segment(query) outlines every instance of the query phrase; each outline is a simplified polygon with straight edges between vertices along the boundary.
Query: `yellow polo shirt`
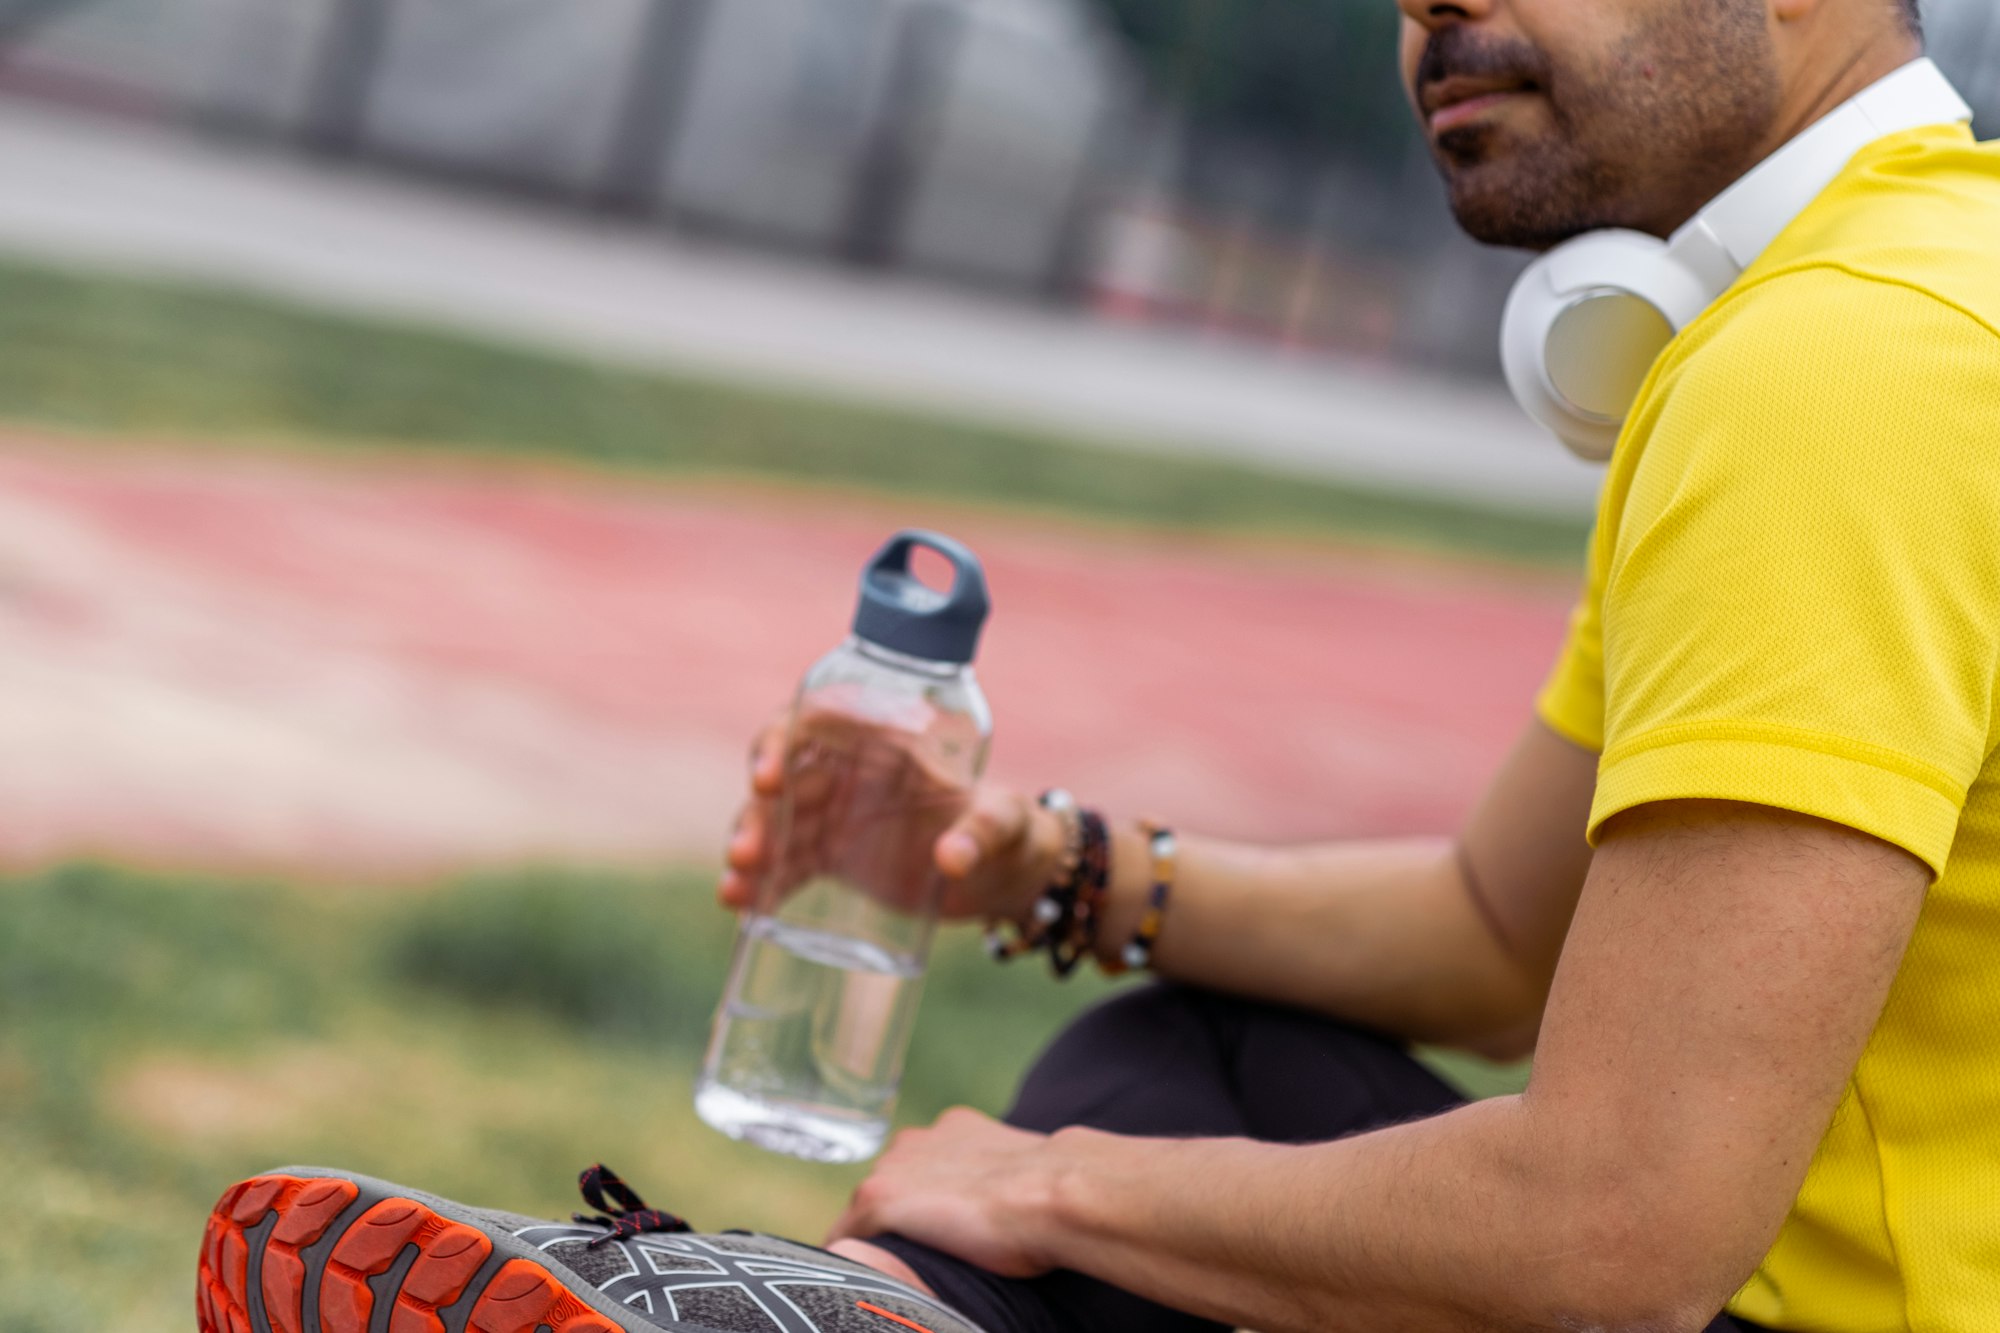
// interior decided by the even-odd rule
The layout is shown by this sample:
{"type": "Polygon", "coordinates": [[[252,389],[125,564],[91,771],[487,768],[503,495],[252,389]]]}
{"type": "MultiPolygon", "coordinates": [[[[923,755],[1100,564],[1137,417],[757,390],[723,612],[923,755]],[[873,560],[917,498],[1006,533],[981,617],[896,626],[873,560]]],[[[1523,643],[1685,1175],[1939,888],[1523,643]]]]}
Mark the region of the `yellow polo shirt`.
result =
{"type": "Polygon", "coordinates": [[[1589,834],[1621,810],[1669,799],[1729,799],[1780,807],[1846,824],[1908,849],[1937,875],[1893,991],[1775,1246],[1730,1309],[1774,1329],[1859,1333],[2000,1330],[2000,663],[2000,144],[1980,145],[1959,126],[1896,135],[1864,150],[1719,303],[1681,334],[1657,363],[1610,462],[1583,600],[1538,711],[1554,730],[1602,754],[1589,834]]]}

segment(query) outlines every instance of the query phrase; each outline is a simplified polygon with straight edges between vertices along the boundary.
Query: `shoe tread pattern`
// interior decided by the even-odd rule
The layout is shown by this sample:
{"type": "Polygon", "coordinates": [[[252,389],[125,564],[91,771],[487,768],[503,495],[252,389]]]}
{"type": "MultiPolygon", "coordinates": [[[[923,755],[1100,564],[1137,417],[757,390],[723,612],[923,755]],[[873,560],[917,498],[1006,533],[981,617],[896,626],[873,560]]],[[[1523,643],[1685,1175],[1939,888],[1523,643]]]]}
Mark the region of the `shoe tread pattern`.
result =
{"type": "MultiPolygon", "coordinates": [[[[716,1333],[705,1321],[606,1311],[604,1293],[567,1285],[575,1275],[546,1261],[526,1238],[495,1229],[479,1214],[445,1200],[380,1181],[300,1168],[253,1177],[227,1190],[209,1216],[200,1252],[196,1298],[199,1333],[662,1333],[667,1329],[716,1333]]],[[[872,1303],[859,1306],[885,1323],[924,1331],[926,1326],[872,1303]]],[[[782,1258],[753,1254],[752,1259],[783,1263],[782,1258]]]]}
{"type": "Polygon", "coordinates": [[[224,1194],[208,1219],[199,1261],[196,1302],[200,1333],[624,1333],[541,1265],[515,1257],[493,1267],[494,1243],[477,1228],[445,1217],[417,1199],[384,1198],[344,1219],[361,1194],[355,1183],[335,1177],[306,1178],[275,1174],[248,1179],[224,1194]],[[402,1262],[399,1283],[381,1280],[402,1262]],[[252,1245],[258,1246],[262,1264],[252,1264],[252,1245]]]}

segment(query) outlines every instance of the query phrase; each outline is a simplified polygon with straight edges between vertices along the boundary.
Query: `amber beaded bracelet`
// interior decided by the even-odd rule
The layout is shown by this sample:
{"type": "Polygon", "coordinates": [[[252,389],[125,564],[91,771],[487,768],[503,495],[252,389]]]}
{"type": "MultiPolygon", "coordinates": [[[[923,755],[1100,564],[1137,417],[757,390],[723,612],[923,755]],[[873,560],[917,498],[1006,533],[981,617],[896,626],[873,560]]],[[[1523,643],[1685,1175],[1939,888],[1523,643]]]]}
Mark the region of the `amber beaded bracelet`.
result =
{"type": "Polygon", "coordinates": [[[1147,907],[1136,933],[1115,958],[1101,963],[1102,968],[1109,976],[1150,967],[1157,942],[1162,931],[1166,909],[1172,894],[1177,871],[1178,849],[1176,836],[1170,828],[1153,820],[1143,820],[1140,825],[1147,838],[1150,861],[1151,888],[1147,907]]]}

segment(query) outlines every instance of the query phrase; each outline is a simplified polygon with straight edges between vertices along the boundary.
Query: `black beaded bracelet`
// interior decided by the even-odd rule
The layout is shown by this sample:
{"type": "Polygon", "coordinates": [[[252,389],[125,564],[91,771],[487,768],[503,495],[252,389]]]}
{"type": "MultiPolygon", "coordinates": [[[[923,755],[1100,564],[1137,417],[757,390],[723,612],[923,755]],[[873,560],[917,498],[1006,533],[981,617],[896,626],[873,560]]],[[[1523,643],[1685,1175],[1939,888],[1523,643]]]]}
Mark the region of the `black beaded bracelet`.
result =
{"type": "Polygon", "coordinates": [[[1102,816],[1094,810],[1080,810],[1081,850],[1077,871],[1067,898],[1067,919],[1048,942],[1052,967],[1059,980],[1070,977],[1082,961],[1095,953],[1110,873],[1110,841],[1108,828],[1102,816]]]}
{"type": "Polygon", "coordinates": [[[1058,815],[1064,825],[1065,843],[1055,876],[1037,899],[1027,924],[1014,924],[1014,936],[1009,940],[1003,922],[990,924],[985,935],[986,950],[994,960],[1004,962],[1044,948],[1051,948],[1070,930],[1081,868],[1086,852],[1086,815],[1069,792],[1061,789],[1051,789],[1041,794],[1039,806],[1058,815]]]}

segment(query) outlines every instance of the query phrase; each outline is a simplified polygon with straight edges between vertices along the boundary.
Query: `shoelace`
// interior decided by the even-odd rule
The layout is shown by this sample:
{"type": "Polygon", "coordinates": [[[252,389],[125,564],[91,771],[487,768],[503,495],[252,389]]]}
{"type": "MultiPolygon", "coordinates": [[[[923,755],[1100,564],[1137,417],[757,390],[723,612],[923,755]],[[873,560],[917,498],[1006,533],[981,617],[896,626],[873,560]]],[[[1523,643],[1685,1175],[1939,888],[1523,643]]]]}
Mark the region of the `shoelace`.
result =
{"type": "Polygon", "coordinates": [[[692,1231],[690,1224],[674,1214],[648,1208],[640,1197],[615,1173],[600,1162],[580,1173],[579,1188],[585,1202],[599,1211],[597,1216],[573,1213],[574,1220],[581,1224],[601,1225],[607,1228],[605,1234],[588,1242],[587,1248],[594,1248],[609,1242],[652,1232],[677,1233],[692,1231]]]}

